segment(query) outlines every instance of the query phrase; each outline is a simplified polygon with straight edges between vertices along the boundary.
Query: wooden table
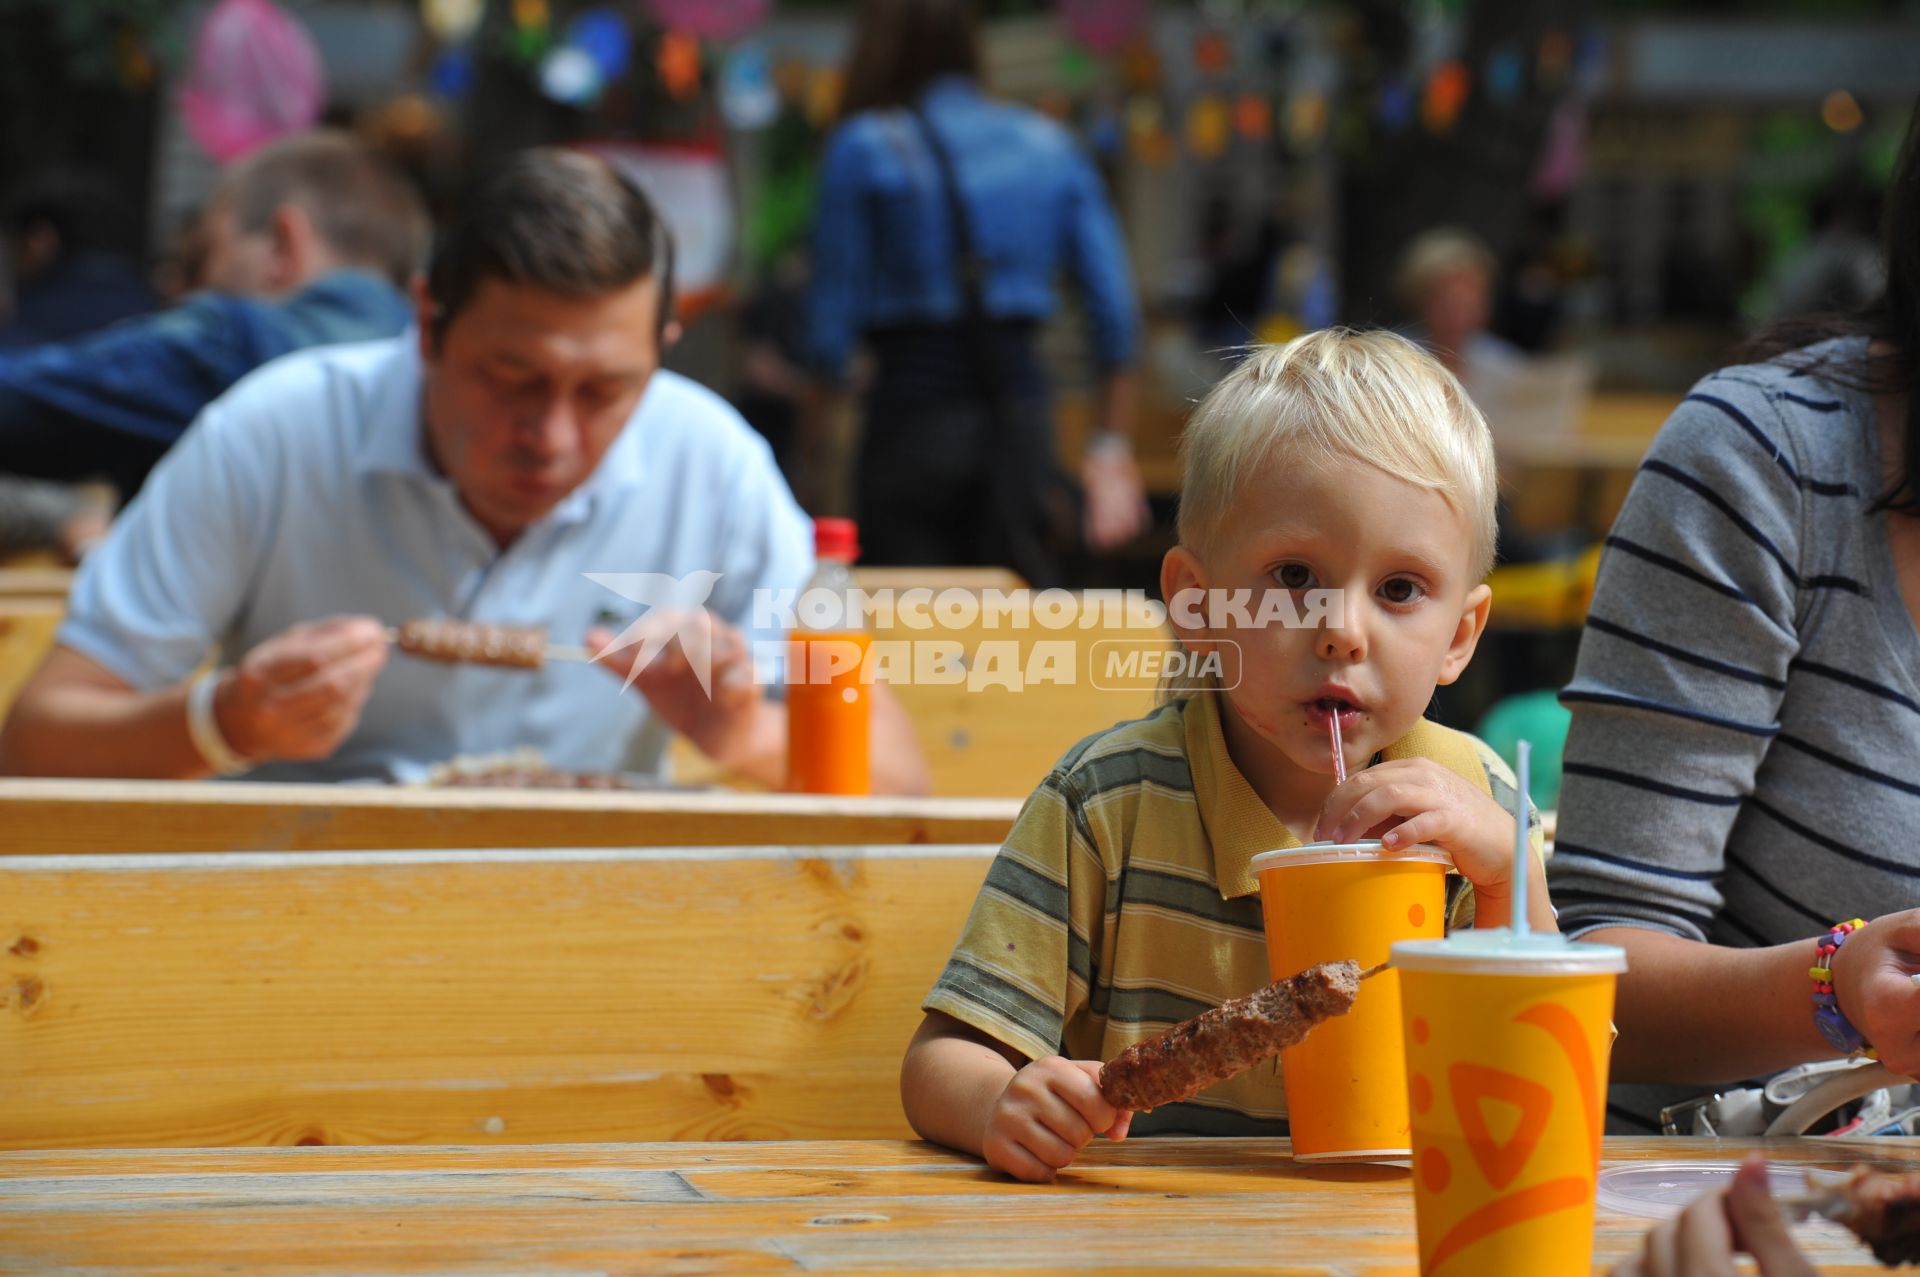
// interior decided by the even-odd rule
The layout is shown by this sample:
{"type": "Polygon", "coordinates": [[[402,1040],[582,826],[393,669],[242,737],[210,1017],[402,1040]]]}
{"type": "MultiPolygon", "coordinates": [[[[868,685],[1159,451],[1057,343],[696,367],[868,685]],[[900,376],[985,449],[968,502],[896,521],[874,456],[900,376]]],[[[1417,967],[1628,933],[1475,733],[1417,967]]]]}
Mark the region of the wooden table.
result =
{"type": "MultiPolygon", "coordinates": [[[[1054,1186],[1017,1185],[956,1154],[909,1142],[688,1143],[496,1148],[308,1148],[0,1154],[0,1273],[181,1274],[213,1273],[582,1275],[690,1273],[1227,1272],[1408,1277],[1415,1272],[1413,1204],[1406,1171],[1390,1167],[1305,1168],[1288,1161],[1284,1140],[1141,1140],[1093,1146],[1054,1186]]],[[[1841,1143],[1808,1139],[1766,1143],[1776,1161],[1831,1167],[1902,1157],[1915,1141],[1841,1143]]],[[[1607,1141],[1606,1162],[1739,1159],[1752,1142],[1636,1139],[1607,1141]]],[[[1885,1273],[1862,1248],[1831,1224],[1796,1230],[1823,1277],[1885,1273]]],[[[1638,1249],[1650,1220],[1603,1213],[1596,1235],[1596,1272],[1638,1249]]]]}
{"type": "Polygon", "coordinates": [[[1005,835],[1021,806],[1018,798],[853,797],[715,792],[445,788],[297,783],[0,778],[0,856],[74,853],[262,851],[671,846],[942,844],[998,843],[1005,835]]]}

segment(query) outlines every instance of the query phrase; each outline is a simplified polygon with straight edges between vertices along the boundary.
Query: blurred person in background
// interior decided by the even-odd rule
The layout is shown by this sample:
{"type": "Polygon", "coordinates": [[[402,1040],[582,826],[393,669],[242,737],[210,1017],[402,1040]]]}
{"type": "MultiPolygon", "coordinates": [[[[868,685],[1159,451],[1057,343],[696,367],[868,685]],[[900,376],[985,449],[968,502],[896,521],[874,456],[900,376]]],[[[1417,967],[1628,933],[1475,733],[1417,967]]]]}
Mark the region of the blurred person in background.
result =
{"type": "MultiPolygon", "coordinates": [[[[1037,585],[1057,577],[1060,546],[1077,532],[1060,528],[1048,384],[1038,347],[1039,330],[1056,305],[1055,277],[1064,268],[1084,294],[1098,379],[1093,438],[1082,469],[1085,541],[1095,551],[1118,547],[1144,528],[1148,510],[1128,439],[1139,320],[1125,244],[1097,172],[1066,130],[1044,116],[983,93],[977,16],[967,0],[863,0],[840,125],[828,141],[821,180],[808,315],[813,366],[831,385],[844,385],[853,348],[863,338],[878,364],[866,398],[854,498],[869,563],[925,565],[995,563],[1011,566],[1037,585]]],[[[817,449],[818,411],[804,448],[817,449]]]]}
{"type": "Polygon", "coordinates": [[[101,176],[77,170],[50,173],[25,182],[6,203],[0,226],[13,289],[11,317],[0,323],[0,348],[12,349],[75,338],[154,309],[160,303],[136,261],[114,247],[113,223],[123,205],[117,190],[101,176]]]}
{"type": "Polygon", "coordinates": [[[1492,314],[1496,268],[1496,257],[1484,242],[1470,232],[1450,227],[1435,227],[1416,236],[1402,253],[1397,278],[1398,291],[1412,321],[1404,333],[1424,346],[1473,393],[1474,372],[1509,366],[1521,358],[1519,350],[1487,330],[1492,314]]]}
{"type": "Polygon", "coordinates": [[[412,316],[403,290],[417,268],[425,246],[425,217],[414,191],[361,143],[340,132],[313,132],[276,142],[244,158],[224,174],[201,220],[201,291],[174,307],[76,340],[0,354],[0,466],[15,474],[63,480],[101,476],[129,496],[202,408],[263,363],[302,348],[397,335],[412,316]]]}
{"type": "MultiPolygon", "coordinates": [[[[762,617],[758,593],[800,590],[814,572],[813,531],[778,474],[768,448],[715,393],[658,365],[672,338],[672,240],[643,191],[602,159],[546,146],[519,153],[462,199],[415,291],[414,330],[388,339],[302,351],[251,374],[206,409],[80,569],[53,650],[21,690],[0,732],[0,772],[174,778],[243,773],[265,780],[417,780],[454,756],[529,748],[561,770],[661,773],[672,730],[723,767],[772,787],[786,779],[786,709],[755,674],[786,629],[762,617]],[[490,625],[535,624],[596,654],[598,669],[568,660],[512,671],[390,656],[389,626],[436,616],[490,625]],[[612,571],[610,588],[586,576],[612,571]]],[[[874,792],[925,792],[925,763],[906,715],[884,684],[873,687],[874,792]]]]}
{"type": "Polygon", "coordinates": [[[1772,286],[1769,308],[1771,320],[1787,320],[1824,312],[1855,311],[1872,301],[1886,284],[1886,262],[1877,235],[1881,215],[1879,197],[1858,174],[1847,174],[1814,199],[1811,210],[1812,236],[1783,266],[1772,286]]]}

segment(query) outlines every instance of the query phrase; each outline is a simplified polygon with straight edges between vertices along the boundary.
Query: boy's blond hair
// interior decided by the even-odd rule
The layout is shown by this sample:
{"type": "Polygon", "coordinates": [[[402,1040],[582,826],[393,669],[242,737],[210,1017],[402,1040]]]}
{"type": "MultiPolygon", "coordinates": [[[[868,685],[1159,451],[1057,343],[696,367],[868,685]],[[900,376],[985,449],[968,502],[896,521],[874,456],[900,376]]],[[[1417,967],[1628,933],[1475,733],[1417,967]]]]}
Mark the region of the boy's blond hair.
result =
{"type": "Polygon", "coordinates": [[[1488,426],[1455,377],[1416,344],[1390,331],[1332,328],[1308,334],[1281,345],[1258,347],[1199,403],[1182,437],[1183,478],[1178,518],[1179,540],[1204,556],[1257,472],[1272,459],[1303,469],[1338,461],[1360,461],[1441,496],[1466,516],[1472,542],[1470,564],[1476,582],[1492,568],[1495,549],[1496,466],[1488,426]]]}

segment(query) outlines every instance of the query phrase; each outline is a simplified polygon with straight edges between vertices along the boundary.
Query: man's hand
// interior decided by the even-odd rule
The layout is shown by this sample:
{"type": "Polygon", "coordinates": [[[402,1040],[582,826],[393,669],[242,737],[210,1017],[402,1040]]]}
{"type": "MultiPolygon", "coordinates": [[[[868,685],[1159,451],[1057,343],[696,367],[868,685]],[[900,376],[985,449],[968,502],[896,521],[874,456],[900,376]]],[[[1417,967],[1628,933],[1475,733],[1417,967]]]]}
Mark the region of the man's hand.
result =
{"type": "Polygon", "coordinates": [[[251,761],[312,760],[329,757],[358,725],[367,697],[390,652],[383,625],[377,619],[363,616],[338,616],[297,625],[249,650],[236,667],[223,675],[214,697],[214,714],[222,735],[231,749],[251,761]]]}
{"type": "Polygon", "coordinates": [[[1116,1140],[1125,1138],[1132,1113],[1114,1108],[1101,1094],[1098,1084],[1101,1063],[1051,1056],[1034,1060],[1018,1071],[1002,1093],[989,1116],[982,1142],[983,1157],[991,1167],[1028,1182],[1050,1182],[1097,1133],[1116,1140]]]}
{"type": "Polygon", "coordinates": [[[1089,548],[1097,552],[1109,551],[1127,543],[1147,527],[1150,515],[1143,484],[1133,457],[1127,452],[1090,451],[1083,465],[1081,478],[1086,500],[1084,532],[1089,548]]]}
{"type": "Polygon", "coordinates": [[[586,634],[586,647],[609,672],[637,688],[666,723],[693,742],[705,755],[724,765],[736,765],[755,750],[764,698],[762,688],[754,682],[750,648],[741,632],[711,612],[654,608],[639,622],[640,627],[617,652],[608,650],[616,635],[599,627],[586,634]],[[635,664],[653,639],[664,643],[636,673],[635,664]],[[703,687],[697,672],[704,661],[709,672],[709,687],[703,687]]]}

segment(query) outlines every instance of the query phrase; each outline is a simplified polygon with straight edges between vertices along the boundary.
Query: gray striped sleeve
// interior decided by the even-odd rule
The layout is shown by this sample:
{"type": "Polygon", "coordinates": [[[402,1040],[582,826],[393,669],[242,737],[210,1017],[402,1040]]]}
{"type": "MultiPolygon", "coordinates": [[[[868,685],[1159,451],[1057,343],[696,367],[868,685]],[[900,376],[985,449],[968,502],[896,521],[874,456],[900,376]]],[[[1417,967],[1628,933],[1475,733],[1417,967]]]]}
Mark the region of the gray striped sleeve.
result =
{"type": "Polygon", "coordinates": [[[1698,940],[1707,939],[1725,902],[1721,888],[1728,840],[1780,725],[1780,707],[1799,642],[1796,625],[1803,598],[1817,574],[1807,564],[1807,465],[1769,395],[1756,383],[1716,374],[1694,389],[1656,439],[1608,540],[1573,680],[1561,697],[1572,713],[1551,882],[1563,929],[1573,934],[1612,924],[1649,926],[1698,940]]]}

